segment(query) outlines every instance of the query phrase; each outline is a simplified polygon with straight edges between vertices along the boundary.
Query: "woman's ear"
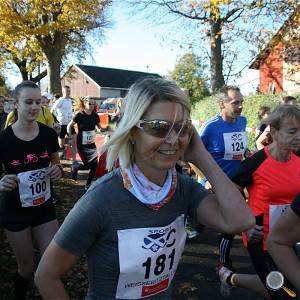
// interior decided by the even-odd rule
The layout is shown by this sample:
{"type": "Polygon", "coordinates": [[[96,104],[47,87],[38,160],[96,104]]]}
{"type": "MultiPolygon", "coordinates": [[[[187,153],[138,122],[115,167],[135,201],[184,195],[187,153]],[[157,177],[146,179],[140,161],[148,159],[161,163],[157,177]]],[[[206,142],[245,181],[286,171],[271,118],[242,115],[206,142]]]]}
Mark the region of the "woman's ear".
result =
{"type": "Polygon", "coordinates": [[[137,128],[133,127],[135,128],[132,128],[130,132],[129,139],[132,145],[134,145],[136,140],[137,130],[137,128]]]}

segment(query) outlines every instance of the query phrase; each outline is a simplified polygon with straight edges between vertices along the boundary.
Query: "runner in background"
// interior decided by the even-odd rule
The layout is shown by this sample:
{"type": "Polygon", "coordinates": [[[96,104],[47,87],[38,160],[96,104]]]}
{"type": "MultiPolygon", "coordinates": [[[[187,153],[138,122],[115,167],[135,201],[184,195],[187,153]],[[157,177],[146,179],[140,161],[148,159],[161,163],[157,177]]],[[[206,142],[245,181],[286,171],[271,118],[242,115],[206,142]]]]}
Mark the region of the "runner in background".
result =
{"type": "Polygon", "coordinates": [[[77,147],[78,153],[83,163],[84,164],[72,163],[71,168],[71,174],[73,179],[77,180],[79,170],[90,170],[85,186],[85,190],[87,190],[91,184],[96,172],[97,166],[97,161],[98,155],[96,146],[95,142],[96,134],[95,128],[101,128],[99,121],[99,117],[95,111],[96,101],[90,97],[86,97],[77,99],[76,104],[75,111],[77,112],[72,121],[69,123],[67,128],[69,133],[71,134],[71,129],[76,124],[78,128],[77,141],[77,147]]]}
{"type": "Polygon", "coordinates": [[[10,245],[17,260],[18,270],[14,279],[15,299],[20,300],[26,299],[26,294],[29,282],[32,278],[37,265],[33,245],[33,239],[42,254],[45,250],[58,228],[54,206],[51,200],[50,179],[59,179],[62,174],[62,168],[59,164],[57,136],[54,130],[35,121],[41,108],[41,93],[39,87],[31,81],[24,81],[15,88],[15,96],[18,115],[17,121],[0,133],[0,165],[5,167],[0,170],[2,177],[0,181],[1,203],[1,222],[10,245]]]}
{"type": "MultiPolygon", "coordinates": [[[[61,126],[60,134],[58,139],[60,148],[63,152],[62,157],[66,157],[66,151],[65,138],[68,133],[67,128],[67,126],[72,119],[73,111],[73,102],[71,97],[70,96],[71,91],[69,86],[64,86],[63,91],[63,96],[57,100],[56,100],[51,109],[51,112],[55,115],[61,126]]],[[[75,159],[76,151],[73,149],[72,152],[72,156],[73,162],[75,159]]],[[[73,144],[70,144],[71,148],[75,148],[71,146],[74,146],[74,138],[73,140],[71,135],[69,137],[73,144]]]]}
{"type": "MultiPolygon", "coordinates": [[[[268,106],[261,106],[259,109],[258,113],[258,117],[259,123],[256,129],[255,134],[255,141],[259,140],[260,137],[268,125],[266,122],[266,120],[270,114],[271,112],[271,108],[268,106]]],[[[261,141],[260,143],[255,143],[256,152],[257,150],[261,150],[264,146],[265,145],[261,145],[261,141]]],[[[266,145],[270,143],[270,142],[267,138],[264,142],[266,145]]]]}
{"type": "MultiPolygon", "coordinates": [[[[204,123],[199,132],[201,138],[207,151],[211,154],[214,159],[228,177],[235,175],[240,166],[247,148],[246,125],[246,118],[241,116],[244,100],[239,88],[235,86],[224,86],[217,95],[217,99],[220,109],[220,114],[216,116],[204,123]]],[[[217,269],[219,269],[222,265],[232,269],[232,263],[230,257],[230,251],[233,242],[234,236],[230,235],[221,234],[219,240],[219,261],[217,269]]],[[[220,291],[223,296],[230,296],[230,290],[221,281],[220,291]]],[[[208,189],[215,188],[204,178],[205,187],[208,189]]]]}
{"type": "MultiPolygon", "coordinates": [[[[241,274],[236,273],[224,266],[219,269],[219,275],[222,282],[232,286],[238,286],[248,288],[253,290],[272,300],[292,299],[292,296],[282,289],[275,291],[267,289],[266,278],[269,273],[278,269],[268,252],[266,246],[266,242],[269,232],[276,222],[282,212],[289,206],[300,191],[300,158],[293,153],[300,148],[300,111],[297,107],[290,105],[279,105],[271,114],[268,120],[270,127],[270,133],[272,137],[272,143],[242,162],[240,169],[232,179],[242,189],[247,188],[249,195],[249,199],[248,203],[256,220],[256,225],[243,234],[243,238],[251,259],[253,265],[257,275],[241,274]]],[[[295,291],[294,287],[285,279],[285,286],[291,290],[295,291]]]]}
{"type": "Polygon", "coordinates": [[[286,104],[296,106],[298,106],[298,102],[296,98],[292,96],[288,96],[290,95],[286,96],[283,96],[281,100],[281,103],[279,104],[286,104]]]}
{"type": "MultiPolygon", "coordinates": [[[[266,125],[262,133],[257,137],[256,138],[256,143],[255,141],[256,147],[259,151],[260,150],[264,148],[265,146],[269,145],[272,141],[272,139],[270,133],[270,127],[266,125]]],[[[279,105],[284,105],[284,104],[288,105],[292,105],[298,107],[298,103],[296,98],[292,96],[285,96],[283,97],[282,97],[279,105]]]]}
{"type": "Polygon", "coordinates": [[[82,255],[86,255],[88,263],[89,285],[87,299],[161,299],[168,300],[172,298],[170,286],[184,248],[186,236],[184,226],[187,215],[199,220],[208,227],[232,233],[254,225],[254,219],[240,193],[232,183],[224,174],[205,149],[196,131],[191,125],[190,114],[190,103],[185,93],[173,82],[160,78],[145,78],[132,85],[126,97],[125,111],[118,126],[102,151],[108,150],[107,170],[114,168],[115,161],[119,158],[121,168],[110,172],[95,183],[70,212],[59,231],[43,256],[36,274],[36,283],[44,299],[69,299],[60,279],[82,255]],[[216,195],[208,192],[187,175],[177,173],[175,169],[176,162],[183,156],[203,171],[215,188],[216,195]]]}
{"type": "Polygon", "coordinates": [[[298,194],[291,205],[291,207],[286,209],[286,210],[278,220],[271,230],[268,237],[267,244],[267,248],[272,257],[278,266],[280,271],[282,271],[295,287],[300,291],[300,263],[299,259],[296,254],[294,247],[296,243],[299,243],[300,239],[300,194],[298,194]]]}

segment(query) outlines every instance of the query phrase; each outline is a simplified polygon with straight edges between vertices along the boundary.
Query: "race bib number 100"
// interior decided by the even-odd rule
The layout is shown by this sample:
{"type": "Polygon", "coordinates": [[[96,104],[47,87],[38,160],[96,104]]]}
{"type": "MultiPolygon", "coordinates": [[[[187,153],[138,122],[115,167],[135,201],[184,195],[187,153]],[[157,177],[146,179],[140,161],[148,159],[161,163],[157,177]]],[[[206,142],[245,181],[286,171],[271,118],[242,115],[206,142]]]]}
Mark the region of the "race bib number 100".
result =
{"type": "Polygon", "coordinates": [[[182,215],[166,227],[141,228],[124,230],[118,230],[118,243],[120,272],[116,296],[117,299],[139,299],[148,297],[164,291],[168,289],[175,273],[184,248],[186,236],[184,228],[184,216],[182,215]]]}
{"type": "Polygon", "coordinates": [[[50,184],[50,179],[47,173],[47,168],[43,168],[41,169],[24,172],[18,174],[19,181],[19,191],[20,199],[22,207],[27,207],[36,206],[42,204],[46,201],[51,197],[50,184]]]}

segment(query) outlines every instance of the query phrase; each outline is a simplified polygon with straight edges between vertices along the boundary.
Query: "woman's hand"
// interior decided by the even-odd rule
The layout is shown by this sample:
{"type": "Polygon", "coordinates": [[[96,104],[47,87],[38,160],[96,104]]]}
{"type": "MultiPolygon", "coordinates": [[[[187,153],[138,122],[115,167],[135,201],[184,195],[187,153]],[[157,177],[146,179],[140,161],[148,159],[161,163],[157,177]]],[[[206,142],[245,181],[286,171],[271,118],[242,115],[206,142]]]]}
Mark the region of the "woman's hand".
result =
{"type": "Polygon", "coordinates": [[[247,238],[248,241],[253,243],[257,243],[261,241],[263,238],[263,229],[264,227],[259,225],[255,225],[255,226],[251,228],[246,232],[247,238]]]}
{"type": "Polygon", "coordinates": [[[10,175],[4,175],[0,181],[0,190],[1,192],[6,191],[10,191],[14,190],[17,186],[19,182],[19,177],[18,179],[17,175],[12,174],[10,175]]]}
{"type": "Polygon", "coordinates": [[[194,165],[197,160],[197,157],[199,157],[200,151],[203,151],[207,152],[203,143],[195,127],[193,125],[190,135],[189,139],[190,139],[189,143],[184,155],[184,161],[193,163],[194,165]]]}
{"type": "Polygon", "coordinates": [[[49,175],[51,179],[56,180],[62,177],[63,173],[63,168],[60,164],[56,164],[51,166],[50,166],[48,170],[48,177],[49,175]]]}

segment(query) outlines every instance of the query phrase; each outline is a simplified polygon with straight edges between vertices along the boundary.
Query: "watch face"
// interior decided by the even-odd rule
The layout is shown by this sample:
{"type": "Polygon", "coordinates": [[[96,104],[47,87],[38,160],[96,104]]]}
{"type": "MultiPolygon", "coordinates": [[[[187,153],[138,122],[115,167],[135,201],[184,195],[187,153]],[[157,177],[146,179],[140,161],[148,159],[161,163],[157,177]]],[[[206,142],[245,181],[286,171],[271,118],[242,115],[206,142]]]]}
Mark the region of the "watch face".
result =
{"type": "Polygon", "coordinates": [[[283,285],[284,281],[284,277],[281,272],[277,271],[273,271],[269,273],[266,279],[266,281],[267,287],[271,290],[279,290],[283,285]]]}

